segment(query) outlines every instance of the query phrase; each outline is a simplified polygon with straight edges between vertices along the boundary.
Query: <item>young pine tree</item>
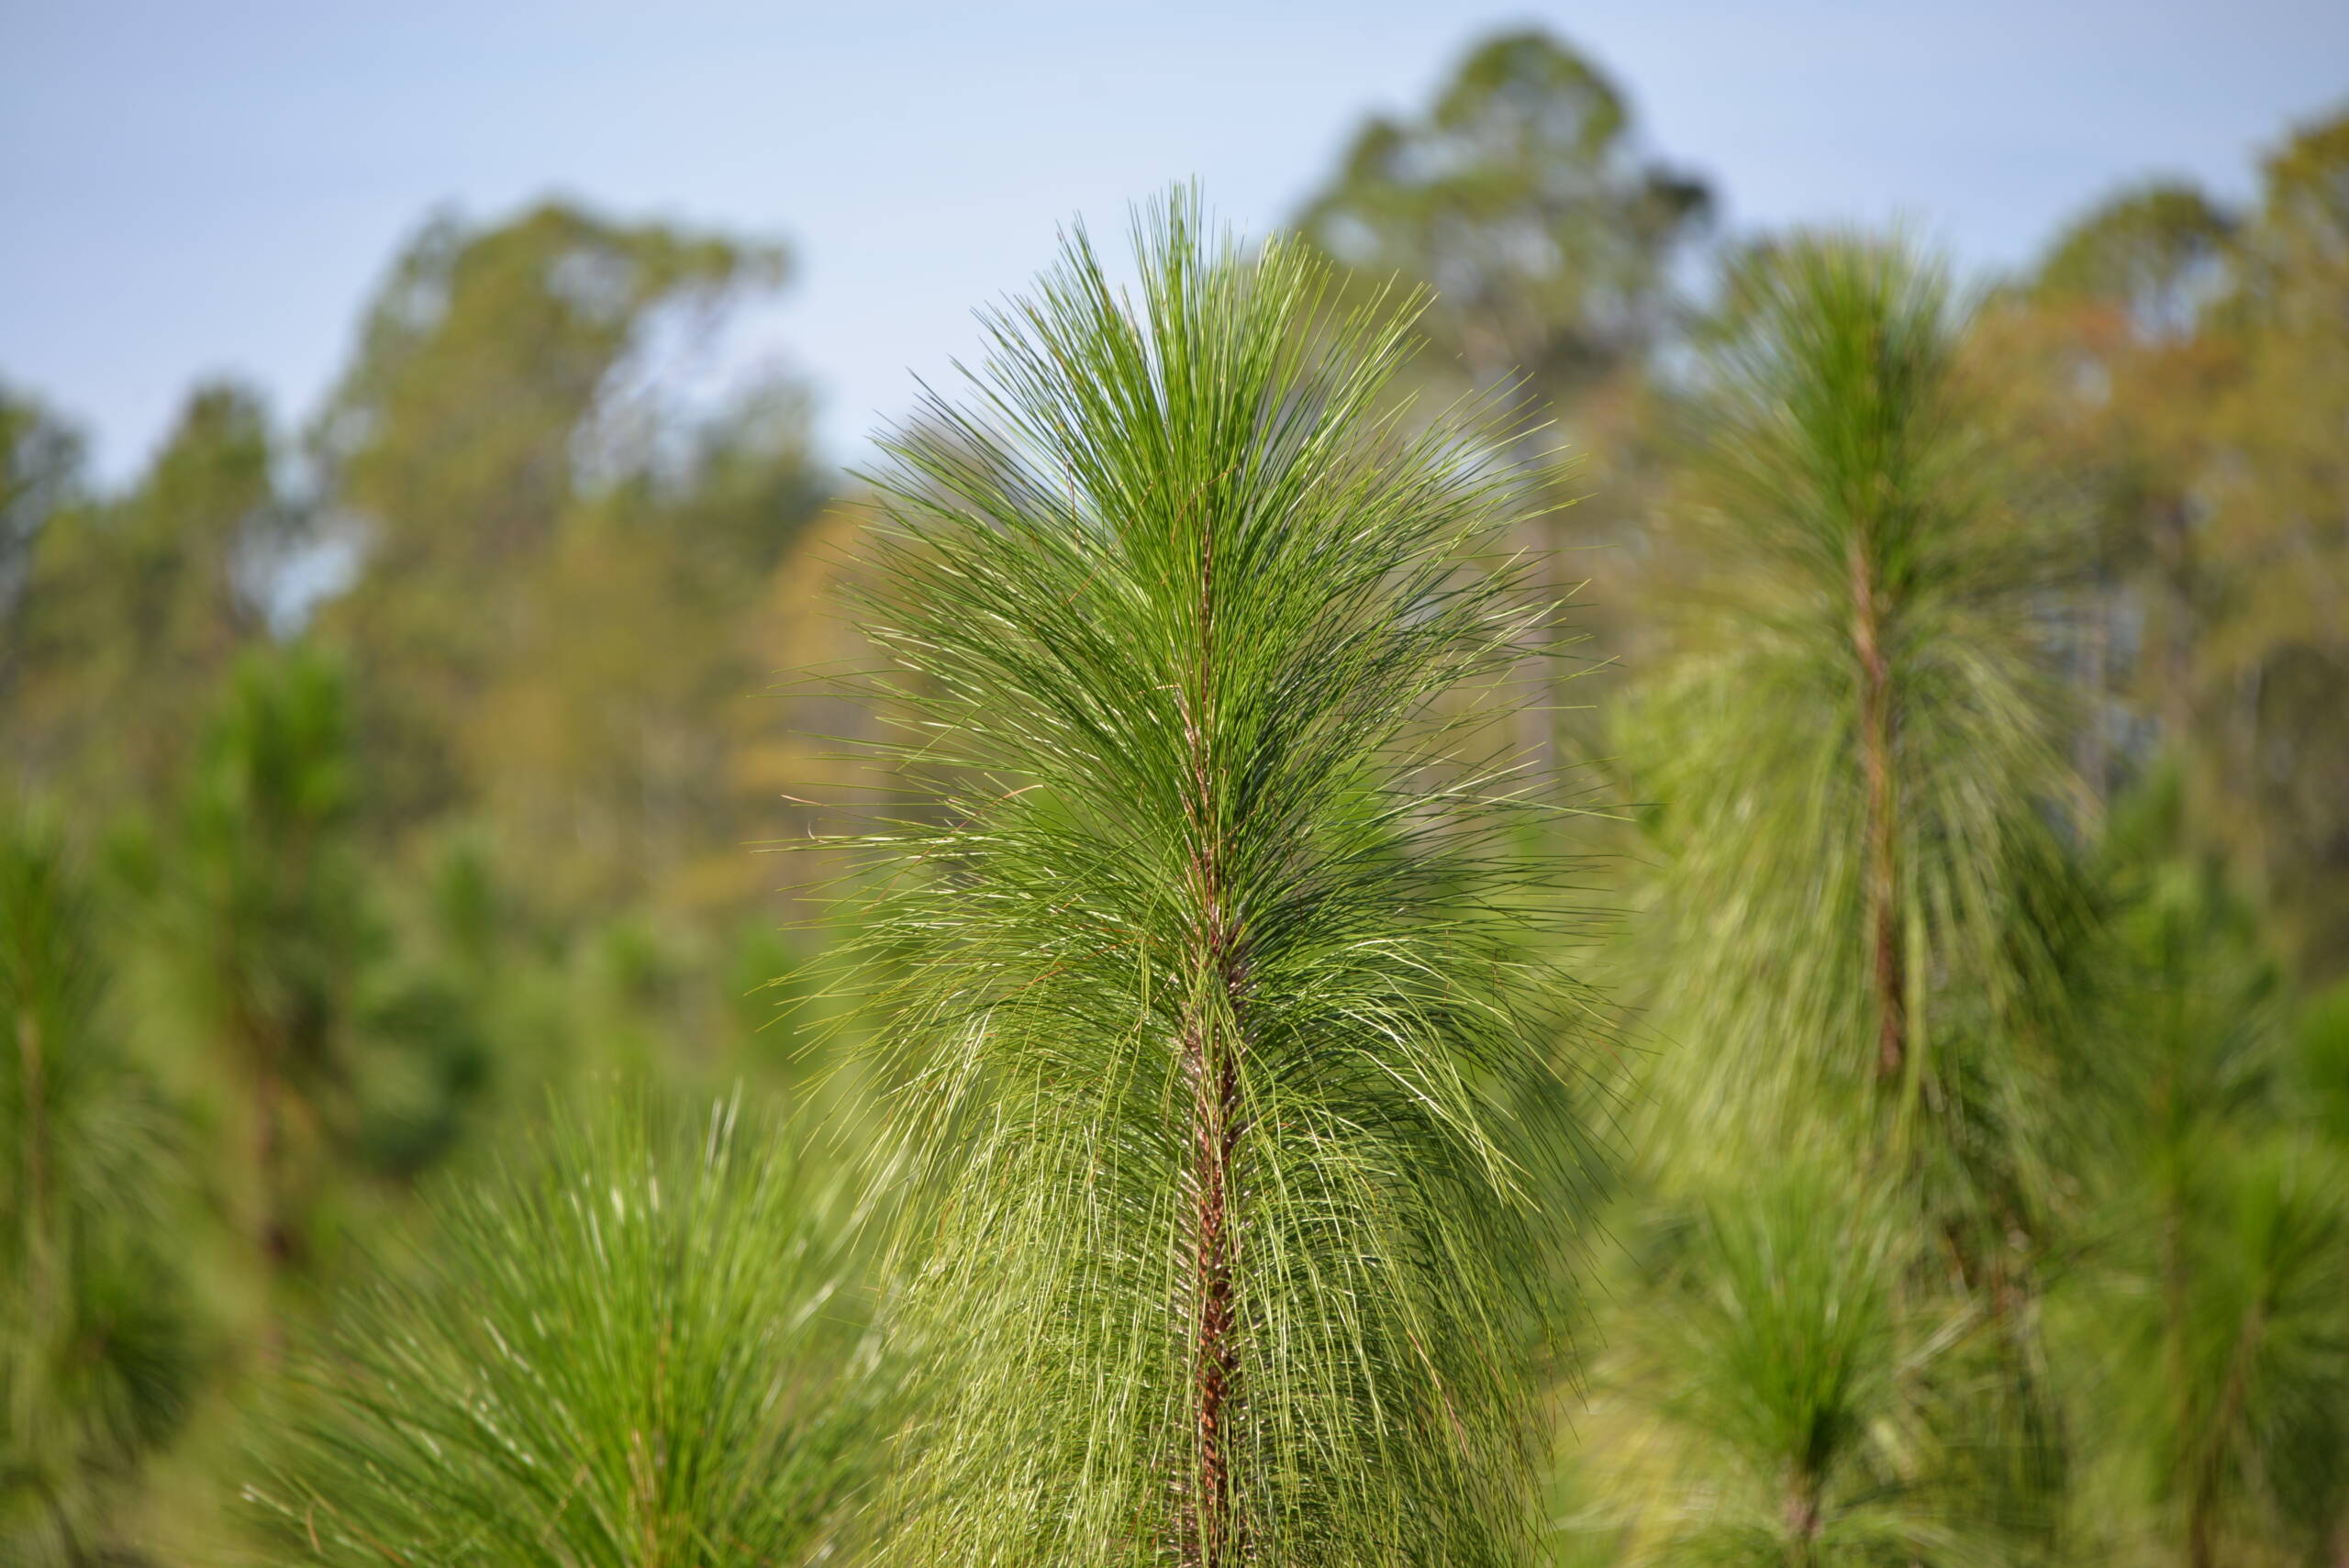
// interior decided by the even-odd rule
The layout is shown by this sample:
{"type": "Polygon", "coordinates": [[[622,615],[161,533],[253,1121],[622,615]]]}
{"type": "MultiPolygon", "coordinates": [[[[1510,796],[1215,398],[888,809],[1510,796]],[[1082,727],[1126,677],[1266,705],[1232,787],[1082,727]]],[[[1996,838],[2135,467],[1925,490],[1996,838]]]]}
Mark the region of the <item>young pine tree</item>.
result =
{"type": "Polygon", "coordinates": [[[2036,1561],[2030,1532],[2002,1512],[1995,1478],[1986,1477],[1978,1359],[1969,1355],[1964,1308],[1916,1298],[1901,1283],[1915,1263],[1916,1229],[1899,1206],[1855,1183],[1833,1162],[1800,1161],[1749,1178],[1693,1206],[1640,1249],[1643,1289],[1609,1336],[1615,1366],[1598,1375],[1591,1407],[1576,1425],[1587,1440],[1586,1507],[1566,1527],[1614,1539],[1617,1562],[1795,1568],[1892,1563],[1939,1568],[2036,1561]]]}
{"type": "MultiPolygon", "coordinates": [[[[1642,1154],[1664,1203],[1697,1197],[1716,1237],[1713,1285],[1731,1301],[1669,1377],[1703,1379],[1664,1412],[1677,1461],[1642,1528],[1677,1518],[1693,1532],[1662,1553],[1713,1561],[2004,1561],[2049,1537],[2063,1464],[2035,1330],[2036,1263],[2049,1240],[2054,1029],[2080,909],[2053,809],[2070,788],[2051,695],[2047,616],[2060,586],[2062,531],[2022,499],[1992,406],[1964,359],[1965,320],[1935,270],[1894,242],[1803,238],[1753,256],[1736,273],[1688,389],[1687,446],[1652,556],[1664,645],[1625,708],[1621,748],[1647,797],[1654,866],[1640,957],[1659,1036],[1642,1154]],[[1788,1235],[1803,1207],[1754,1193],[1754,1173],[1798,1161],[1821,1173],[1814,1186],[1849,1189],[1871,1215],[1867,1269],[1811,1268],[1820,1242],[1788,1235]],[[1870,1381],[1825,1392],[1789,1382],[1822,1337],[1872,1323],[1851,1364],[1870,1381]],[[1737,1237],[1806,1249],[1753,1262],[1737,1237]]],[[[1622,1339],[1653,1338],[1636,1305],[1622,1339]]],[[[1666,1296],[1647,1316],[1681,1312],[1666,1296]]]]}
{"type": "Polygon", "coordinates": [[[696,1128],[623,1100],[587,1118],[565,1118],[530,1157],[433,1203],[432,1243],[417,1267],[385,1276],[341,1301],[329,1334],[293,1365],[298,1394],[250,1501],[277,1544],[272,1561],[317,1565],[434,1564],[438,1568],[718,1568],[822,1562],[841,1549],[853,1501],[885,1453],[877,1421],[886,1401],[872,1359],[838,1206],[820,1184],[724,1101],[696,1128]]]}
{"type": "Polygon", "coordinates": [[[2076,1385],[2083,1481],[2077,1505],[2083,1536],[2115,1561],[2210,1565],[2320,1561],[2349,1537],[2349,1162],[2322,1133],[2322,1095],[2290,1048],[2281,968],[2247,908],[2229,896],[2214,868],[2187,854],[2181,781],[2160,774],[2115,817],[2104,848],[2118,897],[2106,934],[2091,1086],[2097,1116],[2077,1161],[2087,1198],[2087,1244],[2052,1307],[2054,1364],[2076,1385]]]}
{"type": "Polygon", "coordinates": [[[2060,747],[2047,647],[2065,532],[2024,505],[1980,385],[1961,361],[1963,320],[1937,272],[1894,243],[1803,238],[1748,261],[1698,375],[1682,487],[1658,537],[1659,603],[1670,640],[1629,707],[1624,746],[1656,811],[1655,959],[1657,1024],[1670,1039],[1657,1098],[1688,1139],[1657,1149],[1691,1174],[1715,1151],[1735,1160],[1825,1137],[1850,1150],[1857,1179],[1927,1177],[1936,1216],[1980,1220],[2003,1236],[2040,1185],[2038,1054],[2076,905],[2049,808],[2073,789],[2060,747]]]}
{"type": "Polygon", "coordinates": [[[317,1172],[308,1162],[324,1139],[349,1119],[348,1022],[364,942],[361,884],[351,841],[355,791],[345,684],[338,666],[312,651],[298,649],[256,651],[239,664],[204,739],[173,840],[161,857],[160,936],[189,1020],[216,1046],[221,1073],[241,1104],[250,1156],[251,1225],[262,1258],[276,1268],[295,1262],[304,1252],[305,1190],[317,1172]]]}
{"type": "Polygon", "coordinates": [[[199,1373],[187,1290],[170,1260],[162,1226],[170,1126],[162,1106],[107,1029],[106,975],[92,900],[50,825],[15,813],[0,824],[0,1561],[25,1564],[92,1562],[105,1548],[109,1507],[187,1414],[199,1373]]]}
{"type": "Polygon", "coordinates": [[[1180,195],[1137,222],[1138,289],[1119,291],[1081,232],[1031,296],[987,317],[990,348],[966,407],[930,399],[922,423],[887,443],[881,584],[865,607],[910,735],[898,757],[936,809],[871,840],[902,877],[874,915],[875,973],[893,975],[880,1060],[896,1080],[910,1193],[908,1332],[955,1350],[909,1451],[896,1547],[918,1563],[1493,1564],[1517,1560],[1545,1427],[1538,1406],[1573,1150],[1552,1017],[1564,990],[1529,942],[1557,865],[1530,851],[1533,784],[1477,761],[1502,677],[1551,631],[1515,561],[1486,559],[1521,503],[1484,430],[1448,417],[1418,430],[1376,412],[1408,345],[1408,315],[1328,311],[1319,268],[1285,239],[1246,257],[1180,195]]]}

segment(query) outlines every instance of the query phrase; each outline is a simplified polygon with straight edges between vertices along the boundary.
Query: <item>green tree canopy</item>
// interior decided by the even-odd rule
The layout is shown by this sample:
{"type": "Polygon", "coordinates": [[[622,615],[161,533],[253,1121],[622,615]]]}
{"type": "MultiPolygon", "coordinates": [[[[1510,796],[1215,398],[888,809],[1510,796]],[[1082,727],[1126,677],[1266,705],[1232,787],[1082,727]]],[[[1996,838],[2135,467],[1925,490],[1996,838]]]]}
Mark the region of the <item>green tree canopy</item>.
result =
{"type": "MultiPolygon", "coordinates": [[[[671,507],[636,506],[618,543],[579,539],[582,529],[608,524],[607,493],[645,495],[673,425],[642,401],[643,378],[662,356],[716,329],[731,303],[782,281],[781,250],[653,225],[619,225],[570,206],[550,203],[488,228],[438,218],[404,251],[369,314],[358,353],[316,430],[332,517],[355,528],[362,560],[355,586],[324,612],[324,630],[370,668],[373,697],[361,728],[389,812],[408,817],[477,800],[507,761],[511,717],[484,709],[504,680],[556,681],[583,620],[617,636],[609,597],[579,604],[557,579],[583,572],[596,584],[671,574],[671,561],[750,532],[725,581],[738,582],[780,548],[797,517],[759,515],[779,494],[774,483],[743,475],[762,463],[805,484],[805,450],[794,439],[761,447],[748,427],[703,443],[701,472],[729,471],[743,503],[720,529],[671,507]]],[[[650,625],[642,652],[657,673],[689,664],[724,628],[707,626],[700,637],[650,625]]],[[[687,619],[706,614],[672,586],[631,598],[649,613],[687,619]]],[[[574,780],[610,762],[607,748],[588,765],[559,764],[574,780]]],[[[786,429],[796,429],[796,410],[776,409],[786,429]]]]}
{"type": "Polygon", "coordinates": [[[2119,307],[2140,334],[2153,336],[2193,331],[2201,311],[2225,282],[2229,246],[2237,221],[2195,186],[2156,182],[2121,193],[2077,218],[2053,242],[2034,281],[2037,292],[2053,299],[2093,301],[2119,307]]]}
{"type": "Polygon", "coordinates": [[[0,384],[0,625],[17,609],[39,537],[52,516],[79,496],[83,479],[82,441],[79,434],[32,397],[0,384]]]}
{"type": "Polygon", "coordinates": [[[242,650],[267,636],[272,551],[290,540],[298,519],[276,484],[277,448],[258,396],[232,384],[215,384],[195,391],[149,470],[128,495],[110,503],[76,507],[43,530],[24,608],[23,660],[12,702],[11,744],[35,777],[109,801],[159,806],[191,754],[212,691],[242,650]]]}
{"type": "Polygon", "coordinates": [[[2231,326],[2243,336],[2243,373],[2217,415],[2221,450],[2206,478],[2205,612],[2199,632],[2196,672],[2206,743],[2198,751],[2220,828],[2243,868],[2288,922],[2301,963],[2317,975],[2349,967],[2349,792],[2336,786],[2349,773],[2349,726],[2340,722],[2340,694],[2349,684],[2349,627],[2340,612],[2349,592],[2349,318],[2340,303],[2349,292],[2349,114],[2303,128],[2267,162],[2261,205],[2243,233],[2240,293],[2230,307],[2231,326]]]}
{"type": "Polygon", "coordinates": [[[1463,61],[1425,115],[1407,121],[1376,117],[1357,132],[1336,175],[1296,218],[1298,230],[1349,268],[1375,281],[1398,276],[1436,291],[1423,322],[1439,366],[1456,363],[1472,386],[1488,390],[1520,375],[1531,397],[1564,405],[1647,347],[1664,324],[1675,262],[1709,214],[1710,195],[1702,182],[1648,159],[1633,129],[1629,102],[1599,66],[1546,32],[1508,32],[1482,43],[1463,61]]]}

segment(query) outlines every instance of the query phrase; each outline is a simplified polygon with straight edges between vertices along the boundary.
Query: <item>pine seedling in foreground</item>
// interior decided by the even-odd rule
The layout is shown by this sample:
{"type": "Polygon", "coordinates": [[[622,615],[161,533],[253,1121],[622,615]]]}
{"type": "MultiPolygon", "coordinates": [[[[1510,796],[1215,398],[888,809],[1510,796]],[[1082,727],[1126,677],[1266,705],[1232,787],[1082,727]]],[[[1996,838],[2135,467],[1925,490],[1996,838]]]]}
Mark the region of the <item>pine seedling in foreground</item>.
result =
{"type": "Polygon", "coordinates": [[[329,1333],[293,1362],[294,1402],[248,1500],[276,1542],[271,1562],[330,1565],[432,1564],[439,1568],[719,1568],[819,1562],[843,1550],[855,1498],[878,1467],[885,1396],[870,1355],[839,1206],[763,1128],[740,1125],[739,1104],[720,1101],[698,1126],[656,1115],[622,1095],[585,1119],[562,1118],[530,1160],[435,1200],[431,1246],[417,1268],[386,1275],[341,1301],[329,1333]]]}
{"type": "Polygon", "coordinates": [[[878,1051],[894,1081],[907,1193],[907,1330],[955,1350],[902,1476],[896,1547],[918,1563],[1497,1563],[1517,1559],[1547,1425],[1540,1407],[1576,1144],[1556,1062],[1562,981],[1532,944],[1559,870],[1538,852],[1533,785],[1483,757],[1507,673],[1554,630],[1516,562],[1493,558],[1522,493],[1473,421],[1408,427],[1379,413],[1408,340],[1408,312],[1332,313],[1317,264],[1286,240],[1246,257],[1179,194],[1137,223],[1138,291],[1115,290],[1082,232],[1030,296],[986,317],[990,348],[963,407],[931,398],[918,425],[886,443],[879,583],[863,608],[908,736],[896,757],[935,810],[867,841],[898,881],[875,911],[869,948],[887,985],[878,1051]]]}

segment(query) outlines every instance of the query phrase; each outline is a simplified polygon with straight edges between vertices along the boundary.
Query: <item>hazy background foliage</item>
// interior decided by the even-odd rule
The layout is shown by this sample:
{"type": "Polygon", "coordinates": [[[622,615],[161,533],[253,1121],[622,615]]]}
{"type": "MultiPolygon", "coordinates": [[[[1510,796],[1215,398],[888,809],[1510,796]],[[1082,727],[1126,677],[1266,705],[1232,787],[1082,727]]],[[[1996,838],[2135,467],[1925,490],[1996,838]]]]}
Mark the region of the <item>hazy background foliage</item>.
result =
{"type": "MultiPolygon", "coordinates": [[[[1590,1116],[1616,1159],[1576,1231],[1575,1352],[1541,1392],[1558,1432],[1536,1549],[1568,1562],[2334,1564],[2349,1559],[2349,117],[2278,126],[2246,204],[2165,181],[2096,194],[2030,268],[1969,278],[1900,233],[1726,235],[1722,194],[1652,147],[1626,86],[1560,39],[1526,30],[1473,41],[1430,103],[1362,125],[1292,221],[1353,303],[1397,281],[1434,293],[1383,404],[1409,430],[1465,397],[1532,431],[1502,443],[1542,492],[1510,540],[1586,635],[1509,728],[1567,811],[1524,843],[1574,906],[1619,917],[1544,953],[1604,984],[1590,1116]]],[[[807,390],[779,373],[714,400],[685,395],[687,350],[796,280],[786,247],[551,200],[490,219],[430,217],[389,262],[330,396],[292,412],[230,381],[199,385],[142,472],[99,484],[69,410],[0,381],[0,1562],[521,1562],[496,1529],[564,1563],[848,1559],[911,1417],[882,1334],[901,1286],[865,1241],[881,1201],[845,1184],[888,1119],[847,953],[871,950],[855,856],[756,851],[925,807],[836,678],[876,656],[834,606],[886,566],[871,489],[815,450],[807,390]],[[557,1313],[607,1376],[508,1331],[557,1313]],[[311,1506],[363,1471],[386,1488],[329,1526],[311,1506]],[[686,1110],[606,1117],[614,1096],[686,1110]]],[[[981,435],[930,422],[908,439],[950,469],[981,435]]]]}

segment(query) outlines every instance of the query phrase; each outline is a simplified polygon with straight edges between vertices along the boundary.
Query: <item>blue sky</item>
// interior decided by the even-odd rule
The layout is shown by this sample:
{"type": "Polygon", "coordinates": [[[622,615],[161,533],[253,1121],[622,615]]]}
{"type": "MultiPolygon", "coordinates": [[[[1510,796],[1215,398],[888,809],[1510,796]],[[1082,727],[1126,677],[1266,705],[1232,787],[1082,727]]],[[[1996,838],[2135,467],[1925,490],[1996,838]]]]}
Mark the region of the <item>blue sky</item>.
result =
{"type": "Polygon", "coordinates": [[[1168,179],[1198,176],[1222,214],[1254,230],[1278,220],[1319,180],[1364,112],[1417,106],[1472,39],[1501,25],[1542,22],[1593,52],[1631,92],[1653,147],[1716,181],[1740,229],[1808,219],[1908,220],[1977,267],[2019,262],[2087,200],[2145,173],[2185,174],[2237,195],[2284,127],[2349,101],[2349,6],[2337,0],[2143,0],[1580,4],[1497,8],[1382,3],[838,5],[451,3],[0,0],[0,375],[40,393],[91,429],[101,473],[117,479],[144,458],[194,378],[228,372],[257,381],[289,424],[305,418],[349,351],[356,314],[395,248],[436,205],[490,217],[541,194],[789,240],[800,265],[787,303],[745,325],[741,358],[787,357],[817,384],[827,450],[853,458],[871,425],[907,406],[911,371],[934,375],[974,341],[970,306],[1016,286],[1048,257],[1056,224],[1079,212],[1105,228],[1168,179]]]}

